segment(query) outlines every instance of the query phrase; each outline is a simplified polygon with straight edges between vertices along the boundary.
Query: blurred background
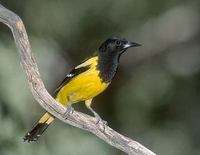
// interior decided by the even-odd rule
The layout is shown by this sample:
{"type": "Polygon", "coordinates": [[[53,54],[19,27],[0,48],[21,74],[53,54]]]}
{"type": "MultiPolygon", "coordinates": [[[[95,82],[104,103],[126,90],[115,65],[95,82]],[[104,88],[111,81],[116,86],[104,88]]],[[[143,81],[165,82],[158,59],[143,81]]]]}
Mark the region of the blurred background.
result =
{"type": "MultiPolygon", "coordinates": [[[[23,20],[27,30],[34,54],[38,63],[41,75],[49,92],[52,92],[69,71],[81,61],[91,55],[105,39],[111,36],[121,36],[144,45],[139,48],[130,50],[122,56],[118,73],[109,88],[103,93],[95,98],[93,106],[103,119],[107,121],[109,125],[117,131],[138,141],[158,154],[165,155],[200,155],[200,71],[200,0],[167,0],[163,1],[155,0],[86,0],[82,1],[74,0],[1,0],[1,4],[18,14],[23,20]]],[[[0,139],[0,155],[7,155],[53,155],[86,155],[90,154],[101,155],[124,155],[124,153],[108,145],[94,135],[58,121],[54,123],[36,143],[27,144],[22,142],[22,137],[36,122],[44,111],[33,98],[29,90],[25,76],[19,64],[19,57],[10,30],[4,25],[0,24],[0,139]]],[[[82,104],[74,105],[76,109],[90,114],[82,104]]]]}

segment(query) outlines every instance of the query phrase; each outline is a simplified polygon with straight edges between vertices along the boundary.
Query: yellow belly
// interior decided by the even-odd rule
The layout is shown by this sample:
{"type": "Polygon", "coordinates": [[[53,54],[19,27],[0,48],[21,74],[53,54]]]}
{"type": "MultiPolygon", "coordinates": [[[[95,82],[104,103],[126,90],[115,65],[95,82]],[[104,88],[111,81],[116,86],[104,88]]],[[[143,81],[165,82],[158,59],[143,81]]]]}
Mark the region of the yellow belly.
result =
{"type": "Polygon", "coordinates": [[[107,88],[109,84],[107,83],[103,83],[99,77],[98,74],[100,73],[94,68],[91,69],[79,75],[73,79],[68,83],[59,91],[57,95],[56,100],[62,104],[65,105],[70,102],[70,103],[74,103],[94,98],[96,96],[102,92],[107,88]]]}

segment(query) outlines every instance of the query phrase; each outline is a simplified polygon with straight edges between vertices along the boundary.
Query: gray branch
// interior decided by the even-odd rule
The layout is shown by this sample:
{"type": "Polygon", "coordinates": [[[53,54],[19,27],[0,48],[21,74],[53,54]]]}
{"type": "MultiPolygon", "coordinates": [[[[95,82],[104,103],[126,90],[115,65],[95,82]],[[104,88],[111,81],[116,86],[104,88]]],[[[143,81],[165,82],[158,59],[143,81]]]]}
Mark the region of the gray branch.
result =
{"type": "Polygon", "coordinates": [[[139,143],[133,140],[118,133],[106,125],[105,130],[102,130],[103,127],[101,125],[97,125],[94,117],[75,111],[66,119],[64,115],[67,109],[56,101],[47,91],[41,79],[39,71],[34,57],[31,51],[31,48],[26,31],[23,23],[19,16],[4,7],[0,3],[0,21],[8,26],[11,30],[19,53],[20,59],[20,63],[26,75],[27,80],[33,96],[40,105],[47,111],[52,114],[57,118],[62,121],[69,124],[92,133],[109,144],[125,152],[130,155],[157,155],[139,143]]]}

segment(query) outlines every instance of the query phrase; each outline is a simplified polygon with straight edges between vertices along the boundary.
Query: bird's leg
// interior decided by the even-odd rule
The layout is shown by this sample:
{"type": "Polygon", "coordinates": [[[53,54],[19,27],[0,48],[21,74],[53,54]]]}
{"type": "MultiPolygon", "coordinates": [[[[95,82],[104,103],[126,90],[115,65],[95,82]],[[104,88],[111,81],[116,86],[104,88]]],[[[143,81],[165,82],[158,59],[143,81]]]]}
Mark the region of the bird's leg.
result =
{"type": "Polygon", "coordinates": [[[86,107],[92,112],[95,117],[97,121],[96,120],[96,124],[99,124],[103,126],[103,131],[105,131],[105,128],[107,124],[107,122],[102,119],[97,112],[92,109],[91,107],[92,99],[88,100],[86,100],[85,103],[86,107]]]}
{"type": "Polygon", "coordinates": [[[74,110],[74,107],[73,109],[72,104],[69,99],[69,96],[67,96],[67,100],[68,102],[66,108],[67,108],[64,114],[65,119],[68,119],[69,115],[73,114],[74,110]]]}
{"type": "Polygon", "coordinates": [[[90,106],[86,107],[91,111],[97,120],[97,124],[100,122],[104,122],[102,123],[107,124],[107,122],[102,119],[97,112],[93,110],[90,106]]]}

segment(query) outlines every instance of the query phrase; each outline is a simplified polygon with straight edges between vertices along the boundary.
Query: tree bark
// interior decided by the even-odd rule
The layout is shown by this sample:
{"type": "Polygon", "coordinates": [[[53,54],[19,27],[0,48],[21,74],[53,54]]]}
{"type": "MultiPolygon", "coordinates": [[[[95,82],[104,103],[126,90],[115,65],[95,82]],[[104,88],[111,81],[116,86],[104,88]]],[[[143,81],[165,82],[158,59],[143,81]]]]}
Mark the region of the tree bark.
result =
{"type": "Polygon", "coordinates": [[[64,122],[79,128],[90,132],[114,147],[121,150],[130,155],[157,155],[139,143],[133,140],[118,133],[112,129],[108,126],[105,126],[105,130],[102,130],[103,126],[96,124],[96,119],[88,115],[75,111],[66,119],[65,116],[65,112],[67,111],[66,107],[65,107],[60,104],[53,98],[51,96],[47,91],[41,79],[37,64],[33,55],[26,31],[23,23],[19,16],[4,7],[0,3],[0,22],[4,23],[11,29],[15,42],[16,46],[17,46],[20,58],[20,63],[26,75],[30,89],[36,101],[47,111],[53,115],[60,120],[64,122]]]}

